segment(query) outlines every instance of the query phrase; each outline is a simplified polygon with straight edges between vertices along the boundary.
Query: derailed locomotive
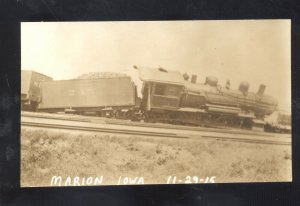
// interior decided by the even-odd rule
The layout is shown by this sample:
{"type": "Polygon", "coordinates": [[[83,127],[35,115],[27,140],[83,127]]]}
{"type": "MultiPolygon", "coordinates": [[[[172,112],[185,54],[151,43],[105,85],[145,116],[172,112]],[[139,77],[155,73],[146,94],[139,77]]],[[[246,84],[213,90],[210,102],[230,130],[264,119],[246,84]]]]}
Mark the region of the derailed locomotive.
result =
{"type": "MultiPolygon", "coordinates": [[[[209,126],[218,125],[245,128],[250,128],[262,130],[265,124],[264,117],[271,114],[276,110],[277,102],[275,98],[269,95],[264,94],[265,89],[265,85],[261,85],[257,93],[249,92],[249,84],[243,81],[236,90],[230,89],[229,81],[225,87],[221,87],[215,77],[207,77],[205,82],[201,84],[197,82],[197,78],[194,74],[189,82],[187,75],[175,71],[171,71],[161,68],[146,68],[133,66],[138,70],[139,78],[143,82],[142,89],[142,96],[140,99],[137,94],[137,84],[132,81],[130,77],[121,77],[90,79],[54,80],[47,78],[48,81],[41,81],[39,84],[40,94],[38,111],[53,112],[68,112],[78,114],[84,114],[93,113],[93,115],[120,118],[125,118],[133,120],[143,120],[147,122],[163,122],[176,124],[209,126]]],[[[24,79],[22,74],[22,88],[24,79]]]]}
{"type": "Polygon", "coordinates": [[[249,92],[249,84],[246,82],[242,82],[237,90],[233,90],[229,88],[229,84],[225,87],[221,87],[215,77],[207,77],[205,83],[202,84],[196,83],[197,76],[193,75],[190,82],[181,73],[173,71],[169,71],[162,68],[154,69],[135,67],[139,73],[140,78],[143,82],[142,95],[143,95],[141,108],[144,112],[146,121],[155,122],[157,121],[183,124],[204,125],[224,125],[236,127],[262,129],[264,125],[264,117],[271,114],[276,110],[277,102],[275,98],[269,95],[264,95],[265,85],[261,85],[257,93],[249,92]]]}

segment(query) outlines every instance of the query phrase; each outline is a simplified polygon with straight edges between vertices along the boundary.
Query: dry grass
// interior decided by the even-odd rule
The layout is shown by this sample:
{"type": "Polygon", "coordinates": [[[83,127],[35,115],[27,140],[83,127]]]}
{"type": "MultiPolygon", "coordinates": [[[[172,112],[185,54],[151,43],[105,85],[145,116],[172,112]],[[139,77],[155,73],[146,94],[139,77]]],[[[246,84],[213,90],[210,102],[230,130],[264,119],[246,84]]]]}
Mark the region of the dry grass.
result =
{"type": "Polygon", "coordinates": [[[131,177],[139,176],[144,178],[146,184],[165,183],[169,175],[177,176],[179,178],[183,178],[188,175],[202,178],[216,176],[216,182],[253,182],[276,181],[291,181],[291,148],[287,146],[226,142],[211,140],[195,140],[164,138],[108,135],[104,134],[72,134],[39,130],[30,130],[22,129],[21,136],[21,186],[49,186],[51,179],[53,175],[58,175],[64,178],[68,176],[91,177],[104,176],[104,184],[116,184],[120,175],[131,177]]]}

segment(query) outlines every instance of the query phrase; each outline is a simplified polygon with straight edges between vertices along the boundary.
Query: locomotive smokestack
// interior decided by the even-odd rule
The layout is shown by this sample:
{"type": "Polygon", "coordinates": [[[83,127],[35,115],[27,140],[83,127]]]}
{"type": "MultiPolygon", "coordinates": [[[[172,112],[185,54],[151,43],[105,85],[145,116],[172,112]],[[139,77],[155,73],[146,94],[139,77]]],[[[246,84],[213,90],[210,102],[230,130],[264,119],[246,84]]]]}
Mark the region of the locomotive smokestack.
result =
{"type": "Polygon", "coordinates": [[[239,86],[239,90],[245,94],[247,94],[249,89],[249,85],[250,86],[248,82],[244,81],[242,82],[241,82],[239,86]]]}
{"type": "Polygon", "coordinates": [[[263,95],[266,88],[267,87],[263,84],[261,84],[257,93],[257,94],[262,95],[263,95]]]}
{"type": "Polygon", "coordinates": [[[192,75],[191,79],[191,83],[194,83],[195,84],[197,80],[197,75],[192,75]]]}
{"type": "Polygon", "coordinates": [[[184,80],[188,81],[189,79],[189,75],[186,73],[184,73],[183,76],[184,80]]]}
{"type": "Polygon", "coordinates": [[[226,83],[225,87],[226,89],[230,89],[230,80],[227,80],[226,83]]]}

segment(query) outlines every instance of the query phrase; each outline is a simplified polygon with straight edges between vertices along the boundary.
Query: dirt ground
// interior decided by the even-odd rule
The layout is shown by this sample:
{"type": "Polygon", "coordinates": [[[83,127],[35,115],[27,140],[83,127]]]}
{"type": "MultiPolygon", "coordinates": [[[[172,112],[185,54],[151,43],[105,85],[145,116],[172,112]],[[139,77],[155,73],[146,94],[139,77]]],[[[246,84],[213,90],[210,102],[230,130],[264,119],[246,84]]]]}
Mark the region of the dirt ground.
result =
{"type": "MultiPolygon", "coordinates": [[[[147,184],[166,184],[169,178],[184,181],[190,178],[207,178],[215,176],[215,182],[260,182],[291,181],[292,177],[291,160],[291,146],[244,143],[203,139],[192,140],[186,139],[128,136],[121,136],[109,134],[76,133],[72,134],[65,132],[26,129],[22,128],[21,135],[21,187],[40,186],[51,186],[52,176],[61,176],[63,187],[67,179],[75,182],[74,178],[80,178],[80,185],[87,185],[86,180],[90,178],[103,177],[101,184],[105,185],[110,184],[115,185],[119,183],[127,184],[129,178],[147,184]]],[[[133,184],[138,182],[130,182],[133,184]]]]}

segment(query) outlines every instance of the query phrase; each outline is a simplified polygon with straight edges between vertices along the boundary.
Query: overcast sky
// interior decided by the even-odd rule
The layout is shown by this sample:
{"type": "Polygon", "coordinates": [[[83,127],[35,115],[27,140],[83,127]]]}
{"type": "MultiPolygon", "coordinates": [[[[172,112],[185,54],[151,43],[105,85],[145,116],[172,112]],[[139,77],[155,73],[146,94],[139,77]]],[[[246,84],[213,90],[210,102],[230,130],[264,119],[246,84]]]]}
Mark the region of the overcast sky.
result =
{"type": "Polygon", "coordinates": [[[137,82],[137,72],[132,67],[133,65],[151,67],[156,67],[160,66],[166,69],[179,71],[198,75],[198,82],[203,82],[206,76],[212,75],[218,77],[220,85],[224,86],[227,79],[231,80],[231,88],[238,88],[240,81],[249,81],[251,91],[257,92],[260,83],[267,86],[265,93],[272,95],[279,100],[279,109],[291,111],[291,67],[290,20],[238,20],[234,21],[188,21],[110,22],[26,23],[21,23],[21,69],[28,69],[37,71],[57,79],[68,79],[75,78],[85,72],[116,72],[127,73],[137,82]]]}

